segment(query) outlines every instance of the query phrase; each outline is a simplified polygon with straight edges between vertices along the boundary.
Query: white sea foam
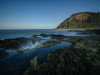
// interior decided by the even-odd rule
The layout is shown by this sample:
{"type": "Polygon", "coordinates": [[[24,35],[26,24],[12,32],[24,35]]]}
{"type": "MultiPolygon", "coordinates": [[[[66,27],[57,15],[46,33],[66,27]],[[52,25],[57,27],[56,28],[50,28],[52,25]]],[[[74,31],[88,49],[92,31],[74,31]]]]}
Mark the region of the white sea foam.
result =
{"type": "Polygon", "coordinates": [[[20,45],[19,50],[20,50],[33,49],[34,48],[38,45],[40,45],[46,41],[47,40],[39,40],[41,41],[36,41],[34,44],[32,41],[28,41],[28,42],[20,45]]]}

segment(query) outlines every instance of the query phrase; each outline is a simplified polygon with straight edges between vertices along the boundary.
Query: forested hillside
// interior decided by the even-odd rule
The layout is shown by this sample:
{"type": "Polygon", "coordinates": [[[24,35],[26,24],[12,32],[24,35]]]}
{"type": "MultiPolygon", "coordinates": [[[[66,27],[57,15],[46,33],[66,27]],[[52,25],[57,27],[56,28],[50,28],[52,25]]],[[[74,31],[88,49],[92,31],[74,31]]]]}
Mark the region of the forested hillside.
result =
{"type": "Polygon", "coordinates": [[[72,15],[68,18],[65,20],[59,25],[58,26],[56,29],[99,29],[100,27],[100,12],[95,13],[91,12],[82,12],[80,13],[76,13],[72,15]]]}

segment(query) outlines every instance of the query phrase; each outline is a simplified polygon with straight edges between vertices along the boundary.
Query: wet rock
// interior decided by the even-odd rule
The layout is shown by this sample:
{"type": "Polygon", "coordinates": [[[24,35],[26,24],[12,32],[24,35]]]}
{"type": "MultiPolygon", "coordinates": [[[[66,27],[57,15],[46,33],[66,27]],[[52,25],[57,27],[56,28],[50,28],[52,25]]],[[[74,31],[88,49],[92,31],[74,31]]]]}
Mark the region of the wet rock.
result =
{"type": "Polygon", "coordinates": [[[39,38],[37,37],[41,35],[39,35],[34,35],[31,37],[35,38],[39,38]]]}
{"type": "Polygon", "coordinates": [[[33,36],[33,38],[39,38],[37,36],[33,36]]]}
{"type": "Polygon", "coordinates": [[[80,35],[81,34],[93,34],[100,35],[100,29],[88,29],[84,31],[81,31],[80,35]]]}
{"type": "Polygon", "coordinates": [[[94,29],[93,31],[96,35],[100,35],[100,29],[94,29]]]}
{"type": "Polygon", "coordinates": [[[0,40],[0,48],[9,49],[10,48],[14,48],[12,49],[18,48],[18,44],[15,42],[7,39],[5,40],[0,40]]]}
{"type": "Polygon", "coordinates": [[[50,34],[51,38],[54,39],[61,39],[65,37],[64,35],[58,35],[50,34]]]}
{"type": "Polygon", "coordinates": [[[81,38],[76,40],[79,41],[75,43],[74,48],[82,49],[80,48],[87,50],[91,50],[92,51],[100,49],[99,48],[100,41],[98,40],[97,40],[90,38],[89,39],[85,38],[81,38]],[[83,42],[83,40],[84,40],[84,41],[83,42]]]}
{"type": "MultiPolygon", "coordinates": [[[[26,38],[22,37],[18,38],[10,39],[0,40],[0,48],[9,49],[18,49],[20,45],[24,44],[31,40],[31,39],[26,38]]],[[[33,39],[32,41],[34,41],[33,39]]]]}
{"type": "Polygon", "coordinates": [[[37,56],[36,56],[29,62],[31,63],[31,67],[35,70],[38,70],[39,69],[39,65],[37,60],[37,56]]]}
{"type": "Polygon", "coordinates": [[[27,51],[32,52],[32,49],[27,49],[27,51]]]}
{"type": "Polygon", "coordinates": [[[41,36],[39,35],[32,35],[35,36],[41,36]]]}
{"type": "Polygon", "coordinates": [[[49,47],[53,45],[55,45],[60,43],[62,42],[56,41],[47,41],[46,43],[45,41],[42,45],[42,47],[49,47]]]}
{"type": "Polygon", "coordinates": [[[0,58],[4,58],[4,57],[8,56],[8,53],[3,50],[0,50],[0,58]]]}
{"type": "Polygon", "coordinates": [[[60,43],[62,42],[56,41],[47,41],[45,42],[41,45],[37,45],[34,49],[42,48],[45,47],[49,47],[60,43]]]}
{"type": "Polygon", "coordinates": [[[41,45],[37,45],[34,49],[42,48],[41,47],[41,45]]]}
{"type": "Polygon", "coordinates": [[[24,53],[25,50],[16,50],[17,53],[24,53]]]}
{"type": "Polygon", "coordinates": [[[40,36],[47,37],[49,37],[49,35],[45,34],[40,34],[40,36]]]}

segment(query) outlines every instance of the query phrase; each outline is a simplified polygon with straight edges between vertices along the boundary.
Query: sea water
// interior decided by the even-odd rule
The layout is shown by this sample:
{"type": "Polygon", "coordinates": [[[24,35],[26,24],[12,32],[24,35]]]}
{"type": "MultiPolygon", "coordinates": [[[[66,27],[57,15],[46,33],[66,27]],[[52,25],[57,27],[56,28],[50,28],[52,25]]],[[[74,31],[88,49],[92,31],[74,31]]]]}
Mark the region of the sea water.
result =
{"type": "MultiPolygon", "coordinates": [[[[77,34],[80,33],[76,31],[64,30],[50,29],[14,29],[10,30],[0,30],[0,40],[2,40],[10,38],[23,37],[32,37],[34,35],[38,35],[42,33],[43,34],[59,34],[67,36],[87,36],[84,34],[85,35],[81,34],[77,34]]],[[[84,31],[86,30],[82,30],[80,31],[84,31]]]]}

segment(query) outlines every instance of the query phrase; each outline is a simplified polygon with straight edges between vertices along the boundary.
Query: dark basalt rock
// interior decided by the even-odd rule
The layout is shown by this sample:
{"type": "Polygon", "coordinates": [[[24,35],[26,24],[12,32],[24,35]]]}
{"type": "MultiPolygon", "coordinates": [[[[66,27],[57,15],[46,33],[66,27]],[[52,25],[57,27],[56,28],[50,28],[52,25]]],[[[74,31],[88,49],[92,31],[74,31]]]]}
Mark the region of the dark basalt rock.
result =
{"type": "Polygon", "coordinates": [[[42,45],[38,45],[33,49],[36,49],[46,47],[50,47],[57,44],[62,43],[59,41],[48,41],[44,42],[42,45]]]}
{"type": "Polygon", "coordinates": [[[59,39],[67,37],[63,35],[50,34],[41,34],[39,35],[33,35],[33,38],[37,38],[38,36],[47,37],[51,36],[52,39],[59,39]]]}
{"type": "Polygon", "coordinates": [[[8,53],[3,50],[0,50],[0,58],[4,58],[4,57],[8,56],[8,53]]]}
{"type": "Polygon", "coordinates": [[[47,37],[51,36],[46,34],[41,34],[39,35],[33,35],[33,38],[38,38],[38,36],[47,37]]]}
{"type": "Polygon", "coordinates": [[[100,35],[100,29],[94,29],[93,31],[96,35],[100,35]]]}
{"type": "Polygon", "coordinates": [[[28,43],[26,42],[32,40],[27,38],[21,37],[19,38],[10,39],[0,40],[0,48],[9,49],[18,49],[21,44],[28,43]]]}
{"type": "Polygon", "coordinates": [[[39,38],[37,37],[41,35],[39,35],[34,35],[31,37],[35,38],[39,38]]]}
{"type": "Polygon", "coordinates": [[[52,39],[57,39],[55,38],[61,39],[65,37],[64,35],[58,35],[50,34],[50,35],[52,39]]]}
{"type": "Polygon", "coordinates": [[[40,34],[40,36],[47,37],[49,37],[49,35],[45,34],[40,34]]]}
{"type": "Polygon", "coordinates": [[[19,53],[23,54],[25,50],[16,50],[17,53],[19,53]]]}

